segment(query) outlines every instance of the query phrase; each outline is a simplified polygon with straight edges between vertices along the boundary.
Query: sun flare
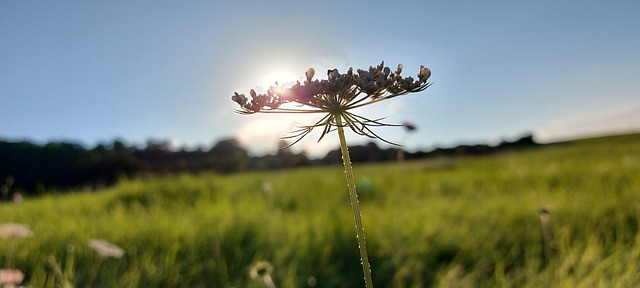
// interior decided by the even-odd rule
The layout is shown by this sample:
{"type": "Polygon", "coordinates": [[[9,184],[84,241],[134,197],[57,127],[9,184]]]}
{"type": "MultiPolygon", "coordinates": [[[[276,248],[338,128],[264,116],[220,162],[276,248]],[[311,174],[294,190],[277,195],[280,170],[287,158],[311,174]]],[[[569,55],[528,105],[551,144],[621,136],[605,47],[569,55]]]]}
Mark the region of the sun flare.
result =
{"type": "Polygon", "coordinates": [[[268,89],[269,86],[274,86],[276,81],[281,85],[285,85],[293,83],[297,80],[301,79],[303,73],[301,72],[296,74],[293,70],[281,68],[279,69],[274,69],[269,72],[265,73],[263,78],[260,84],[264,89],[268,89]]]}

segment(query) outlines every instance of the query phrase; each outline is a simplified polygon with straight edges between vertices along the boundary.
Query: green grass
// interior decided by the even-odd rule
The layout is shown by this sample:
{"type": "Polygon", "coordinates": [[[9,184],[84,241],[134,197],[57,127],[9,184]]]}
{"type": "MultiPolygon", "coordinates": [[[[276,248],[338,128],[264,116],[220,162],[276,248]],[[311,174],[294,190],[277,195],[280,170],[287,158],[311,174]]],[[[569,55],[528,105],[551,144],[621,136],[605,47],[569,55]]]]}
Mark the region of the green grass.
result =
{"type": "MultiPolygon", "coordinates": [[[[487,157],[444,159],[388,164],[354,165],[356,179],[369,178],[373,184],[359,191],[375,287],[640,287],[640,246],[638,229],[640,202],[640,134],[570,142],[487,157]],[[557,249],[545,251],[539,214],[541,208],[549,208],[557,249]]],[[[312,276],[317,287],[363,287],[362,273],[342,165],[273,172],[249,173],[226,176],[207,174],[125,180],[114,187],[98,193],[82,192],[29,199],[18,205],[0,205],[0,223],[15,222],[29,225],[33,231],[33,238],[0,240],[0,265],[5,266],[11,256],[11,267],[25,272],[30,287],[56,287],[56,280],[47,259],[52,254],[75,287],[265,287],[262,282],[248,276],[253,265],[265,260],[273,265],[272,278],[278,287],[307,287],[312,276]],[[100,259],[87,245],[87,239],[100,238],[122,247],[126,254],[122,259],[100,259]],[[268,182],[271,190],[262,189],[268,182]]]]}

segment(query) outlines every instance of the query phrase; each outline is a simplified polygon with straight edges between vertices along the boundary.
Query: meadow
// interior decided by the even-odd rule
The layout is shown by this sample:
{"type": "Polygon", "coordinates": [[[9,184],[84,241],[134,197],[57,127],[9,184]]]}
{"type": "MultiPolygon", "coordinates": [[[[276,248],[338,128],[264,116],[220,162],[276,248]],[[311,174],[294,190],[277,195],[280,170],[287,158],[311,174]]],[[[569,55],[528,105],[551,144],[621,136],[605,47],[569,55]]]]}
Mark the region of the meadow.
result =
{"type": "MultiPolygon", "coordinates": [[[[354,164],[375,287],[640,287],[640,133],[567,142],[479,157],[438,158],[398,163],[354,164]]],[[[17,239],[0,239],[0,266],[24,271],[26,287],[364,287],[352,216],[342,165],[290,170],[220,175],[209,173],[126,179],[122,179],[117,185],[99,192],[79,191],[27,199],[22,204],[0,204],[0,224],[13,222],[28,225],[33,232],[32,237],[17,239]],[[103,239],[122,248],[125,253],[120,259],[99,257],[87,244],[90,239],[103,239]]]]}

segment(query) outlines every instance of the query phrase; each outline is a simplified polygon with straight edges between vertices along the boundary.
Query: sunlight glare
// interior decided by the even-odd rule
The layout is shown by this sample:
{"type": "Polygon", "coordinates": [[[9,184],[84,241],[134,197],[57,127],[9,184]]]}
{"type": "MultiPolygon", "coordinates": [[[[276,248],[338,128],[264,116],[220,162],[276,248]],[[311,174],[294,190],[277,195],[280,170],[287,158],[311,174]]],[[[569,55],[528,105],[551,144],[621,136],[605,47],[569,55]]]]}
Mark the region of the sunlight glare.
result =
{"type": "Polygon", "coordinates": [[[276,69],[269,71],[271,72],[264,73],[264,76],[261,82],[260,81],[261,88],[267,89],[271,86],[275,86],[275,82],[277,81],[279,85],[290,86],[288,85],[294,84],[296,80],[300,80],[302,76],[296,76],[297,74],[290,70],[292,69],[278,68],[280,69],[276,69]]]}
{"type": "MultiPolygon", "coordinates": [[[[247,148],[258,155],[261,154],[271,153],[277,150],[278,142],[295,130],[304,123],[309,123],[317,121],[319,116],[314,114],[305,114],[301,115],[297,114],[275,114],[270,117],[265,117],[248,122],[240,128],[234,136],[242,146],[247,148]]],[[[313,146],[306,143],[319,144],[316,143],[319,136],[317,133],[312,133],[308,139],[303,139],[299,145],[292,147],[293,151],[307,150],[315,155],[323,153],[326,145],[313,146]],[[313,147],[312,151],[308,150],[313,147]]],[[[294,139],[286,139],[290,144],[294,139]]],[[[324,142],[333,142],[331,141],[321,141],[324,142]]]]}

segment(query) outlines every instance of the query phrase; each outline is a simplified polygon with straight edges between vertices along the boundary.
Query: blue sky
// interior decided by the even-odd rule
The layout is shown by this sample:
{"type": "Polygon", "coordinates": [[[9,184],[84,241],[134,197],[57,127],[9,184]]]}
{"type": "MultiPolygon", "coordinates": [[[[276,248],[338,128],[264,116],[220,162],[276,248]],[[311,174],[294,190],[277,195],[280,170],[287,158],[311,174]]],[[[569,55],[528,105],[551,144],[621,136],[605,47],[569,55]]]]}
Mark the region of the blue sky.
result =
{"type": "MultiPolygon", "coordinates": [[[[208,147],[222,138],[235,137],[254,154],[274,150],[279,136],[311,119],[279,115],[237,115],[230,97],[234,91],[247,93],[249,89],[263,87],[275,79],[282,82],[299,80],[310,66],[320,71],[332,68],[366,68],[384,61],[390,68],[402,62],[406,75],[415,74],[421,64],[431,68],[433,86],[420,94],[408,95],[362,109],[362,115],[387,118],[388,123],[413,122],[419,130],[406,136],[401,128],[383,128],[376,131],[386,139],[404,144],[410,150],[469,143],[494,143],[532,133],[542,142],[611,132],[640,131],[640,1],[303,1],[283,1],[0,1],[0,139],[37,141],[68,140],[89,146],[119,138],[131,144],[143,144],[150,139],[164,139],[180,145],[208,147]]],[[[317,144],[314,137],[294,148],[318,155],[338,144],[330,135],[317,144]]],[[[369,139],[349,135],[350,143],[366,143],[369,139]]]]}

